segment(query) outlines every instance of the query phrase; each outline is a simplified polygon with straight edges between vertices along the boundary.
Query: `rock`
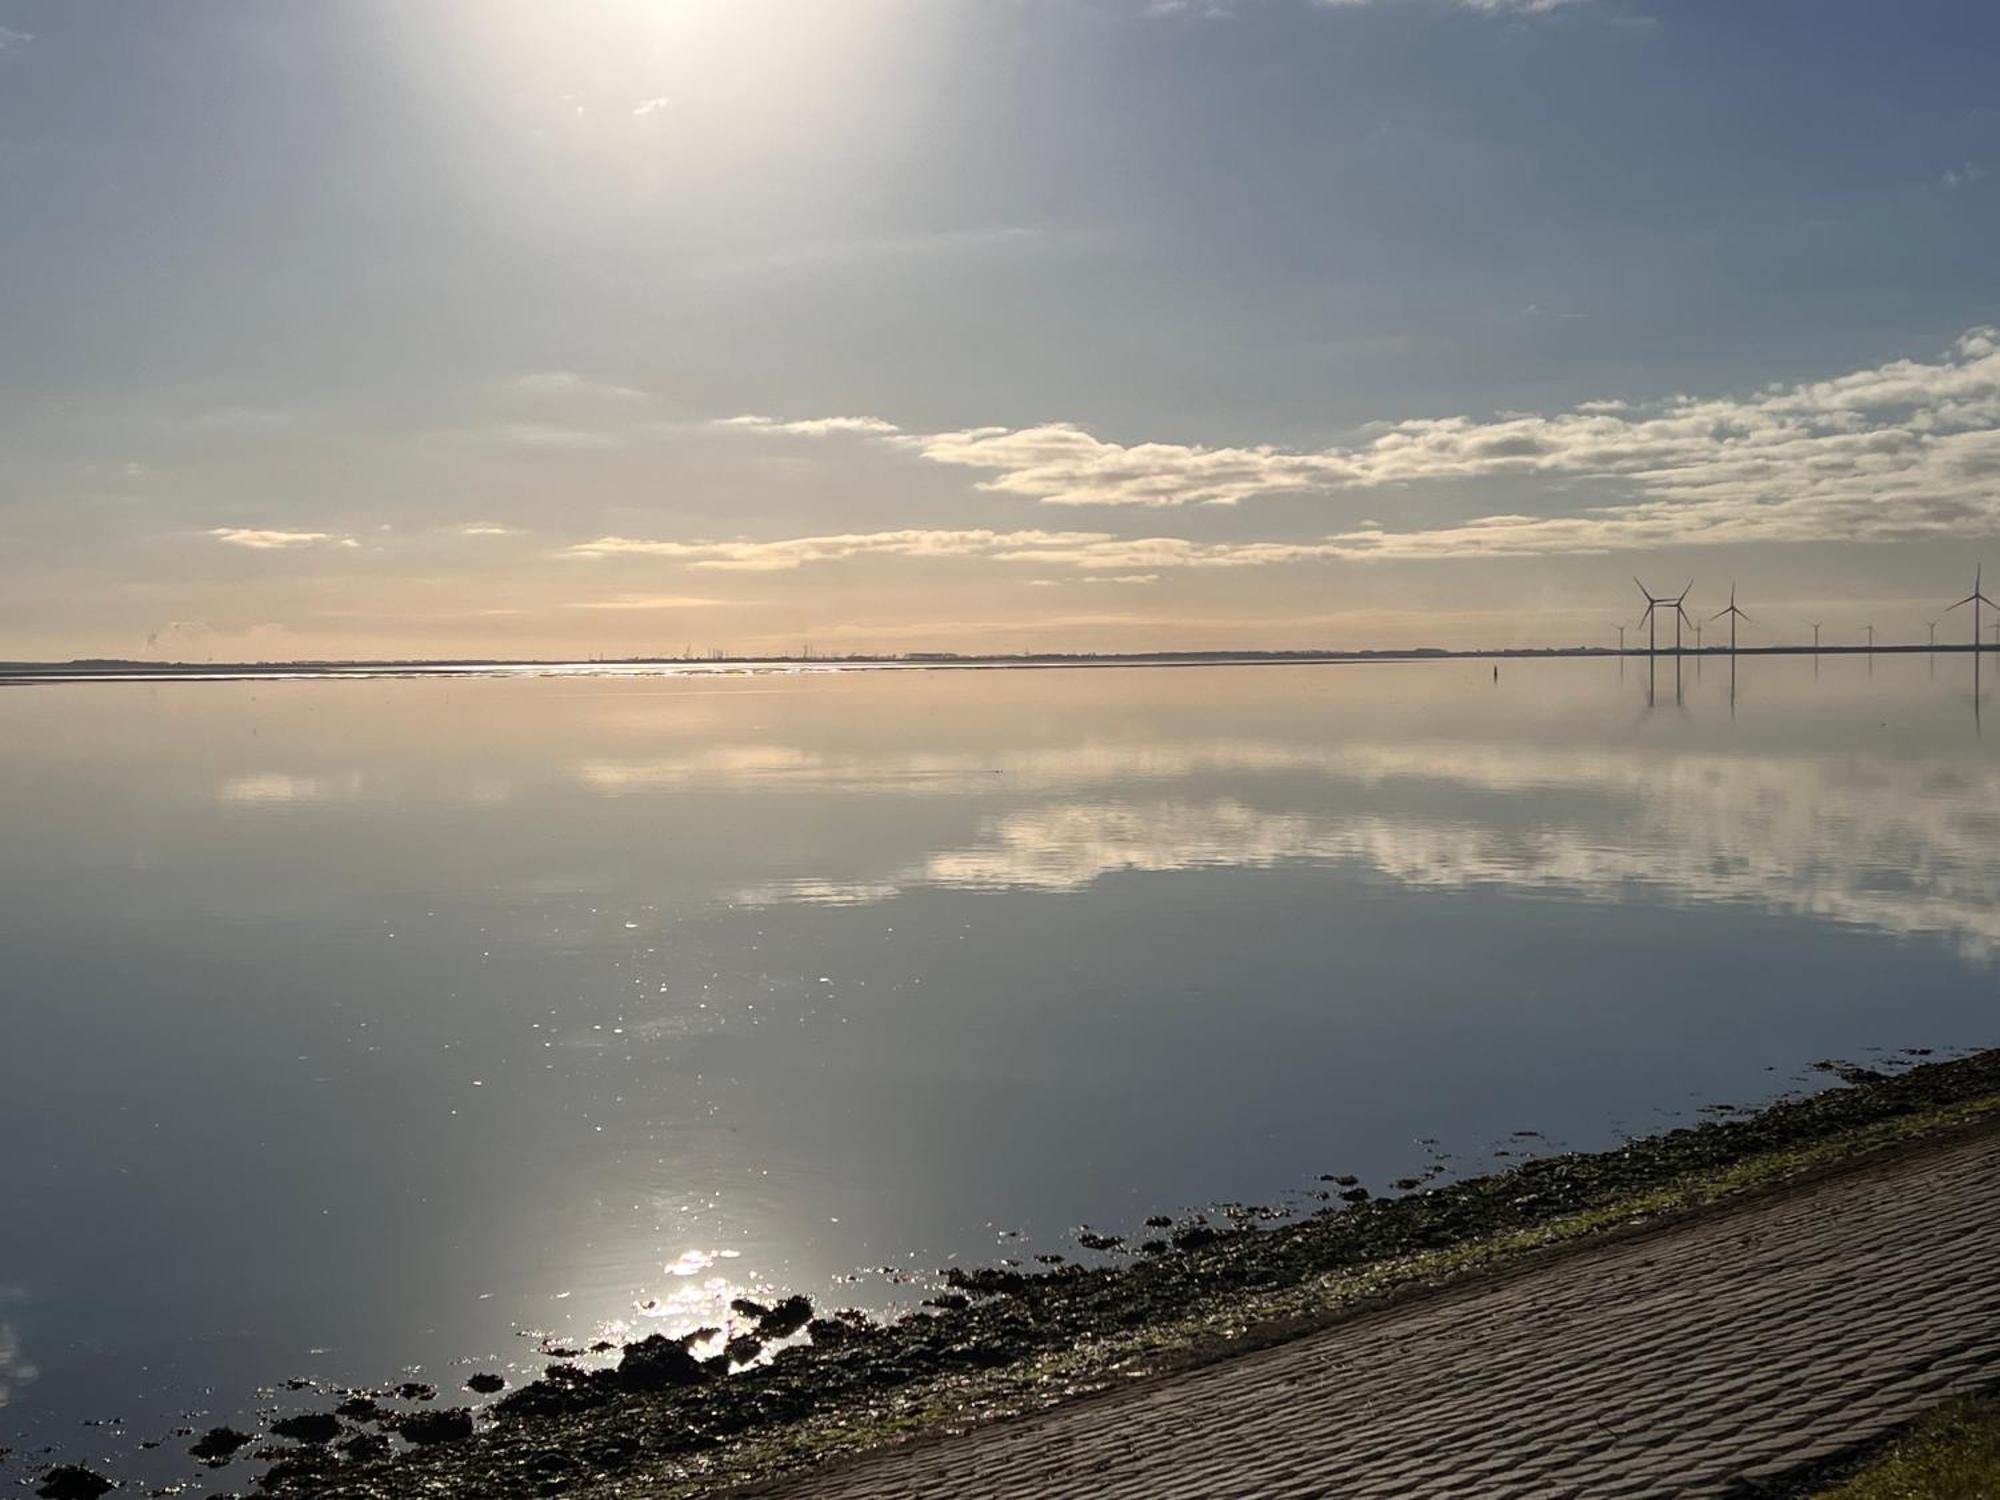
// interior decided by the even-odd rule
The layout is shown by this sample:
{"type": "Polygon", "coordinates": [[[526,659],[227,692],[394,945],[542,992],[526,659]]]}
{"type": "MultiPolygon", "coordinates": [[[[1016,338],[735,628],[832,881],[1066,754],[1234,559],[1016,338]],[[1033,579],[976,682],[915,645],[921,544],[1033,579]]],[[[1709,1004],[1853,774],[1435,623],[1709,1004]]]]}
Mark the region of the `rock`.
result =
{"type": "Polygon", "coordinates": [[[496,1373],[481,1372],[471,1375],[465,1382],[466,1389],[477,1394],[493,1394],[505,1389],[507,1382],[504,1377],[496,1373]]]}
{"type": "Polygon", "coordinates": [[[1153,1228],[1166,1228],[1171,1227],[1174,1221],[1171,1217],[1164,1215],[1155,1215],[1147,1218],[1145,1222],[1146,1227],[1153,1228]]]}
{"type": "Polygon", "coordinates": [[[394,1388],[393,1394],[404,1401],[425,1402],[434,1400],[437,1394],[437,1388],[433,1385],[423,1382],[407,1381],[394,1388]]]}
{"type": "Polygon", "coordinates": [[[1122,1247],[1125,1242],[1122,1236],[1098,1234],[1085,1228],[1078,1233],[1078,1244],[1083,1248],[1095,1251],[1110,1251],[1122,1247]]]}
{"type": "Polygon", "coordinates": [[[643,1340],[627,1346],[616,1372],[617,1383],[625,1390],[638,1392],[663,1390],[670,1387],[701,1384],[707,1377],[700,1364],[680,1342],[667,1339],[664,1335],[654,1334],[643,1340]]]}
{"type": "Polygon", "coordinates": [[[80,1465],[64,1464],[50,1469],[43,1474],[41,1484],[35,1493],[43,1500],[95,1500],[115,1488],[110,1481],[80,1465]]]}
{"type": "Polygon", "coordinates": [[[358,1462],[374,1461],[388,1457],[392,1451],[389,1438],[377,1433],[356,1433],[337,1444],[339,1450],[349,1459],[358,1462]]]}
{"type": "Polygon", "coordinates": [[[947,1292],[923,1300],[922,1305],[946,1311],[962,1310],[970,1306],[970,1298],[963,1293],[947,1292]]]}
{"type": "Polygon", "coordinates": [[[871,1321],[866,1314],[854,1309],[847,1309],[836,1313],[831,1318],[814,1318],[807,1326],[807,1331],[815,1345],[832,1346],[847,1344],[872,1335],[880,1331],[871,1321]]]}
{"type": "Polygon", "coordinates": [[[355,1421],[375,1421],[381,1416],[381,1407],[374,1396],[356,1392],[334,1408],[337,1415],[355,1421]]]}
{"type": "Polygon", "coordinates": [[[1204,1224],[1195,1224],[1182,1229],[1172,1237],[1173,1246],[1182,1250],[1196,1250],[1213,1243],[1220,1237],[1217,1231],[1204,1224]]]}
{"type": "Polygon", "coordinates": [[[226,1426],[218,1426],[205,1433],[187,1451],[210,1466],[219,1466],[228,1462],[239,1450],[254,1440],[251,1435],[226,1426]]]}
{"type": "Polygon", "coordinates": [[[746,1333],[729,1339],[724,1347],[723,1356],[726,1364],[747,1365],[756,1359],[763,1349],[763,1341],[754,1334],[746,1333]]]}
{"type": "Polygon", "coordinates": [[[776,1304],[758,1319],[757,1333],[767,1339],[781,1339],[796,1333],[805,1327],[812,1317],[812,1304],[810,1298],[803,1295],[793,1295],[776,1304]]]}
{"type": "Polygon", "coordinates": [[[1342,1191],[1338,1196],[1342,1201],[1356,1204],[1368,1201],[1372,1197],[1368,1189],[1361,1187],[1354,1187],[1342,1191]]]}
{"type": "Polygon", "coordinates": [[[448,1408],[406,1414],[397,1420],[396,1429],[405,1440],[417,1445],[431,1445],[468,1439],[474,1431],[472,1413],[464,1408],[448,1408]]]}
{"type": "Polygon", "coordinates": [[[949,1286],[969,1293],[974,1296],[1019,1296],[1027,1290],[1030,1279],[1019,1272],[998,1268],[984,1267],[969,1271],[955,1265],[946,1272],[946,1281],[949,1286]]]}
{"type": "Polygon", "coordinates": [[[315,1445],[328,1443],[341,1434],[341,1424],[338,1417],[330,1413],[304,1413],[282,1419],[272,1425],[271,1431],[274,1436],[306,1444],[315,1445]]]}
{"type": "Polygon", "coordinates": [[[769,1314],[770,1308],[751,1299],[739,1298],[730,1303],[731,1310],[740,1316],[753,1320],[761,1320],[769,1314]]]}

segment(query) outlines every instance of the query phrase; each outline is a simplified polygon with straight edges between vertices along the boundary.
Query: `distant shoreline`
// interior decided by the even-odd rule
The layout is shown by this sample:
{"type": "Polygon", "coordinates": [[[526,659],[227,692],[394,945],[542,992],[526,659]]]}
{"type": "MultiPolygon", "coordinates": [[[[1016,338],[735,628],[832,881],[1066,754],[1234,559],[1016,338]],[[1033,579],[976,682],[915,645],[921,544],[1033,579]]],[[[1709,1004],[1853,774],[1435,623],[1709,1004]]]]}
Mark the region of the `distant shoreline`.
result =
{"type": "Polygon", "coordinates": [[[1413,661],[1694,658],[1975,654],[1971,644],[1776,646],[1663,649],[1588,647],[1470,649],[1415,648],[1353,651],[1170,651],[1139,653],[960,654],[927,652],[830,657],[770,656],[691,658],[318,660],[210,663],[156,662],[116,659],[81,659],[64,662],[0,662],[0,683],[269,680],[274,678],[409,677],[555,673],[661,675],[772,671],[1057,669],[1266,665],[1326,665],[1413,661]]]}

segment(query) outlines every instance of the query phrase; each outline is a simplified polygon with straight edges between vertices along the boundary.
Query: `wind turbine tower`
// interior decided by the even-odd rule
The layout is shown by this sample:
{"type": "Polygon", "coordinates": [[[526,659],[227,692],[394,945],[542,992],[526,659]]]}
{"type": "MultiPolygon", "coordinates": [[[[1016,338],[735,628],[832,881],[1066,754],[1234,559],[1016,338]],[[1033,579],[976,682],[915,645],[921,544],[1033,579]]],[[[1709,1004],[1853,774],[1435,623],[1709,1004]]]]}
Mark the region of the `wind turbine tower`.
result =
{"type": "MultiPolygon", "coordinates": [[[[1737,653],[1737,619],[1747,620],[1751,618],[1736,605],[1736,585],[1732,581],[1728,606],[1716,614],[1713,619],[1728,617],[1730,621],[1730,638],[1729,649],[1732,656],[1737,653]]],[[[1817,626],[1815,626],[1816,641],[1815,648],[1817,650],[1817,626]]]]}
{"type": "Polygon", "coordinates": [[[1949,607],[1946,613],[1970,603],[1973,608],[1972,648],[1976,656],[1981,649],[1980,634],[1980,614],[1981,606],[2000,608],[1983,594],[1983,563],[1976,569],[1974,589],[1969,595],[1949,607]]]}

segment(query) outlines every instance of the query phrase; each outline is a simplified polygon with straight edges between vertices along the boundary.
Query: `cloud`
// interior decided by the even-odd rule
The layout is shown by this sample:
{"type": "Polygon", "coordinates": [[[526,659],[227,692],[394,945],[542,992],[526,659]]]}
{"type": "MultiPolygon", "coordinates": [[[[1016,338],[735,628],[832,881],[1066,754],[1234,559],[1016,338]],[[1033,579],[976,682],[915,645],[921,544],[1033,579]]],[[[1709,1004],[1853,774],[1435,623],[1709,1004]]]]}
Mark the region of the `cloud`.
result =
{"type": "Polygon", "coordinates": [[[33,35],[0,25],[0,51],[5,51],[12,47],[24,46],[35,39],[33,35]]]}
{"type": "Polygon", "coordinates": [[[1417,483],[1448,485],[1499,478],[1600,483],[1624,494],[1617,501],[1568,515],[1495,514],[1428,530],[1394,531],[1371,522],[1313,543],[1207,547],[1166,538],[1118,544],[1109,567],[1236,566],[1301,556],[1432,557],[1601,552],[1675,545],[1851,539],[1882,541],[1993,531],[2000,515],[2000,332],[1978,327],[1935,362],[1900,359],[1823,380],[1772,386],[1744,396],[1678,396],[1650,403],[1595,399],[1561,413],[1420,418],[1374,424],[1358,444],[1312,451],[1109,441],[1069,422],[908,435],[880,418],[737,419],[736,425],[801,436],[858,431],[934,463],[981,471],[978,489],[1063,506],[1231,505],[1276,493],[1369,493],[1417,483]]]}
{"type": "Polygon", "coordinates": [[[807,564],[878,555],[930,558],[979,557],[1008,559],[1046,555],[1041,549],[1078,547],[1113,541],[1108,533],[911,529],[868,533],[849,533],[765,541],[746,540],[683,542],[607,536],[568,547],[563,556],[591,560],[625,556],[661,557],[704,569],[750,571],[788,571],[807,564]]]}
{"type": "Polygon", "coordinates": [[[501,394],[513,399],[541,400],[562,399],[591,399],[624,402],[637,402],[649,399],[644,391],[619,384],[592,379],[572,370],[549,370],[524,374],[503,382],[501,394]]]}
{"type": "Polygon", "coordinates": [[[672,107],[672,101],[668,97],[660,96],[643,101],[633,108],[632,114],[640,118],[661,113],[672,107]]]}
{"type": "Polygon", "coordinates": [[[228,527],[219,527],[208,530],[207,534],[228,545],[254,550],[281,550],[307,547],[329,543],[346,549],[360,545],[352,538],[338,538],[329,533],[228,527]]]}
{"type": "Polygon", "coordinates": [[[1975,162],[1966,162],[1960,166],[1946,170],[1940,178],[1940,185],[1949,190],[1955,190],[1982,180],[1986,174],[1984,167],[1975,162]]]}
{"type": "Polygon", "coordinates": [[[718,420],[714,425],[722,427],[774,432],[804,436],[823,436],[842,433],[882,436],[896,434],[901,430],[894,424],[876,417],[832,417],[794,421],[783,421],[764,415],[746,414],[718,420]]]}
{"type": "Polygon", "coordinates": [[[718,607],[740,607],[755,601],[741,601],[689,595],[648,595],[626,594],[607,599],[569,602],[564,608],[606,611],[639,611],[718,607]]]}
{"type": "Polygon", "coordinates": [[[616,439],[604,432],[581,428],[532,423],[507,423],[483,430],[477,435],[487,440],[513,446],[544,449],[594,450],[616,446],[616,439]]]}
{"type": "Polygon", "coordinates": [[[519,528],[489,523],[472,523],[460,526],[458,534],[469,537],[501,537],[521,534],[519,528]]]}

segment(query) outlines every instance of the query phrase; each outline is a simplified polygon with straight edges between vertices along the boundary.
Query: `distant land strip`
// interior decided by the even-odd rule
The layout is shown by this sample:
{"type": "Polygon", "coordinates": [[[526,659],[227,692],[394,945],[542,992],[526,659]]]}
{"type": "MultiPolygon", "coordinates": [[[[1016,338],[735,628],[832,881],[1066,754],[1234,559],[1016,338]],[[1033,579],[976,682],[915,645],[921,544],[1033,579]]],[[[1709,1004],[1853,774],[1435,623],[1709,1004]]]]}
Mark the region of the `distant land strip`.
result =
{"type": "Polygon", "coordinates": [[[1648,649],[1588,646],[1452,649],[1424,647],[1370,650],[1204,650],[1109,653],[1062,652],[985,654],[917,651],[893,654],[651,657],[295,660],[202,663],[90,658],[58,662],[0,662],[0,683],[31,681],[219,680],[279,676],[355,676],[614,671],[650,672],[752,670],[1095,668],[1327,664],[1417,661],[1590,658],[1824,656],[1987,654],[1995,647],[1944,644],[1792,645],[1648,649]]]}

